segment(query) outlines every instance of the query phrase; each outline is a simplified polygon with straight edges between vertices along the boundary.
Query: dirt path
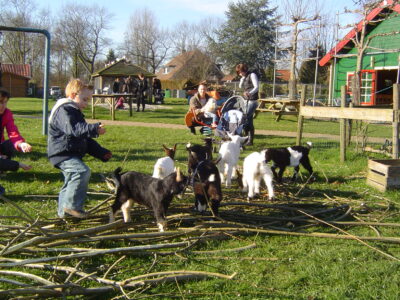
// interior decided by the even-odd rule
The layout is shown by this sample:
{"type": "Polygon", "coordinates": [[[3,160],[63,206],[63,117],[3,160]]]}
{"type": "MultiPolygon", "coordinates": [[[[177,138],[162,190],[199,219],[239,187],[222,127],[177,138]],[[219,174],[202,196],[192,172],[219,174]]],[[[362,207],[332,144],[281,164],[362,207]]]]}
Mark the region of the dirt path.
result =
{"type": "MultiPolygon", "coordinates": [[[[109,120],[87,119],[87,122],[92,123],[96,122],[100,122],[103,124],[113,126],[119,125],[128,126],[144,127],[159,128],[169,128],[174,129],[189,130],[185,125],[174,124],[152,123],[135,122],[127,121],[119,121],[117,120],[113,121],[109,120]]],[[[296,137],[296,132],[283,131],[273,130],[266,130],[256,129],[255,134],[260,135],[290,137],[296,137]]],[[[317,138],[339,141],[339,135],[326,134],[308,133],[303,133],[303,138],[317,138]]],[[[368,140],[369,142],[378,143],[384,143],[386,138],[374,137],[369,137],[368,140]]]]}

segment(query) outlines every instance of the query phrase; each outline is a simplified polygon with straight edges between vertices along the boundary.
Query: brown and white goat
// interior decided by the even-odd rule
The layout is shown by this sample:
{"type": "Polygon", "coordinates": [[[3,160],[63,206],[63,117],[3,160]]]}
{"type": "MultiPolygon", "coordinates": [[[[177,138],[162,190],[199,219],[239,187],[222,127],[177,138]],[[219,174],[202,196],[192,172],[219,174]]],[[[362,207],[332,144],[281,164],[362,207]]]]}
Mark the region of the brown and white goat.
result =
{"type": "Polygon", "coordinates": [[[193,144],[189,143],[185,146],[188,152],[188,173],[191,174],[194,172],[195,168],[199,162],[206,160],[212,160],[212,152],[213,146],[212,144],[214,140],[211,138],[205,138],[204,141],[204,145],[193,144]]]}
{"type": "Polygon", "coordinates": [[[116,189],[116,197],[110,212],[110,222],[114,222],[117,211],[122,210],[124,221],[129,222],[131,221],[130,210],[134,202],[138,203],[152,209],[160,232],[163,232],[166,227],[166,216],[167,210],[174,196],[184,192],[187,182],[187,178],[181,174],[181,173],[178,167],[177,171],[167,176],[163,179],[158,179],[146,174],[133,171],[131,171],[120,174],[122,168],[117,168],[114,172],[114,178],[116,189]]]}
{"type": "Polygon", "coordinates": [[[164,178],[175,171],[174,166],[174,159],[176,151],[176,148],[177,144],[175,144],[173,148],[169,148],[164,145],[162,145],[166,155],[165,157],[159,158],[154,166],[153,175],[151,175],[155,178],[163,179],[164,178]]]}
{"type": "Polygon", "coordinates": [[[218,211],[222,197],[221,181],[218,169],[212,161],[208,160],[204,160],[199,162],[195,169],[194,173],[192,174],[192,178],[193,188],[195,196],[195,209],[200,212],[206,211],[208,204],[208,200],[212,211],[214,215],[218,215],[218,211]]]}

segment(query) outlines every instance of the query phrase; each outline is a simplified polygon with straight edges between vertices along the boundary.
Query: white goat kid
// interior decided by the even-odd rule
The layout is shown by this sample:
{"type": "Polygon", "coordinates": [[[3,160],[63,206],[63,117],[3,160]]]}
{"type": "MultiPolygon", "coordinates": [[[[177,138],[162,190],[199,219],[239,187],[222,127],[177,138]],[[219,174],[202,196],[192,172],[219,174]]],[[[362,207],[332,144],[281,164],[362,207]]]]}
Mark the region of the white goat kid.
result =
{"type": "Polygon", "coordinates": [[[247,137],[242,137],[238,135],[231,135],[229,132],[228,135],[231,141],[227,141],[222,144],[219,151],[219,161],[217,166],[219,170],[222,183],[225,183],[226,187],[230,187],[231,183],[232,177],[236,176],[236,170],[238,163],[240,154],[241,146],[247,139],[247,137]]]}
{"type": "Polygon", "coordinates": [[[248,192],[248,201],[253,198],[260,193],[260,189],[261,181],[264,180],[268,190],[268,196],[271,201],[274,197],[274,192],[272,183],[273,179],[273,174],[270,166],[266,164],[265,157],[265,150],[260,152],[254,152],[249,155],[244,159],[243,168],[243,179],[242,177],[243,185],[243,192],[248,192]]]}
{"type": "Polygon", "coordinates": [[[174,148],[169,148],[164,145],[163,146],[164,152],[165,150],[166,155],[165,157],[159,158],[154,166],[153,174],[152,177],[160,179],[162,179],[169,175],[175,171],[174,164],[174,159],[177,143],[176,145],[175,143],[174,148]]]}

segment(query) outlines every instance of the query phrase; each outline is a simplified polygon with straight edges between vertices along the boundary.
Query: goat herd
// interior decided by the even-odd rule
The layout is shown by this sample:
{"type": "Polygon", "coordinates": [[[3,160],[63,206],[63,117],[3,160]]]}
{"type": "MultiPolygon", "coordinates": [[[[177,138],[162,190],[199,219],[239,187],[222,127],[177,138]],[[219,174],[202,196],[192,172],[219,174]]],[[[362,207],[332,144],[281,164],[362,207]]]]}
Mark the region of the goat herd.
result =
{"type": "MultiPolygon", "coordinates": [[[[130,209],[135,201],[153,210],[159,230],[163,232],[166,227],[166,212],[174,196],[183,193],[187,185],[192,185],[195,196],[195,209],[200,212],[205,211],[209,205],[214,216],[218,214],[218,210],[222,195],[221,183],[230,188],[232,177],[236,176],[241,148],[248,138],[229,134],[229,140],[223,142],[220,148],[218,158],[214,161],[212,157],[213,139],[209,138],[204,139],[205,145],[191,144],[186,145],[188,153],[188,177],[184,176],[178,168],[174,169],[174,158],[176,150],[176,143],[173,149],[162,145],[166,153],[166,157],[159,158],[154,166],[153,176],[133,171],[122,173],[120,167],[114,171],[113,178],[116,189],[116,196],[110,212],[110,222],[114,221],[115,214],[121,209],[126,223],[130,221],[130,209]]],[[[249,154],[244,160],[242,177],[243,191],[247,193],[249,201],[259,193],[262,179],[267,187],[269,200],[274,198],[273,177],[278,182],[282,181],[283,172],[287,166],[293,166],[295,171],[292,180],[296,179],[301,163],[311,176],[313,172],[308,155],[312,144],[308,142],[307,147],[297,146],[282,148],[271,148],[249,154]],[[268,166],[267,162],[272,162],[272,166],[268,166]],[[278,174],[275,172],[279,168],[278,174]]]]}

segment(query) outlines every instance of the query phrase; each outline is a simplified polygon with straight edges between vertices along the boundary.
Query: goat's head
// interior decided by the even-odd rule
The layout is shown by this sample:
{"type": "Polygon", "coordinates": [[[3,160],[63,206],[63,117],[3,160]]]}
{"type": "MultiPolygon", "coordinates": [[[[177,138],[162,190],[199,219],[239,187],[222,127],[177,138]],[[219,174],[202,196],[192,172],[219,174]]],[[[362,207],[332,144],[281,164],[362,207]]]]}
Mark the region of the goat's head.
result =
{"type": "Polygon", "coordinates": [[[232,142],[239,145],[242,145],[247,141],[248,137],[242,137],[238,135],[233,135],[228,132],[229,133],[227,133],[232,142]]]}
{"type": "Polygon", "coordinates": [[[210,148],[211,150],[213,142],[215,142],[215,139],[214,139],[210,137],[207,137],[203,139],[204,143],[204,145],[210,148]]]}
{"type": "Polygon", "coordinates": [[[175,195],[182,194],[183,194],[186,188],[188,182],[188,178],[182,174],[179,167],[177,169],[176,167],[176,172],[171,174],[170,176],[174,176],[174,178],[173,182],[170,187],[171,189],[171,193],[175,195]]]}
{"type": "Polygon", "coordinates": [[[175,144],[173,148],[170,148],[166,147],[164,144],[162,145],[164,150],[166,154],[166,156],[171,157],[169,158],[174,159],[175,154],[176,152],[176,148],[177,144],[175,144]]]}
{"type": "Polygon", "coordinates": [[[266,149],[262,151],[265,152],[265,162],[267,163],[273,159],[272,154],[272,153],[271,149],[266,149]]]}

